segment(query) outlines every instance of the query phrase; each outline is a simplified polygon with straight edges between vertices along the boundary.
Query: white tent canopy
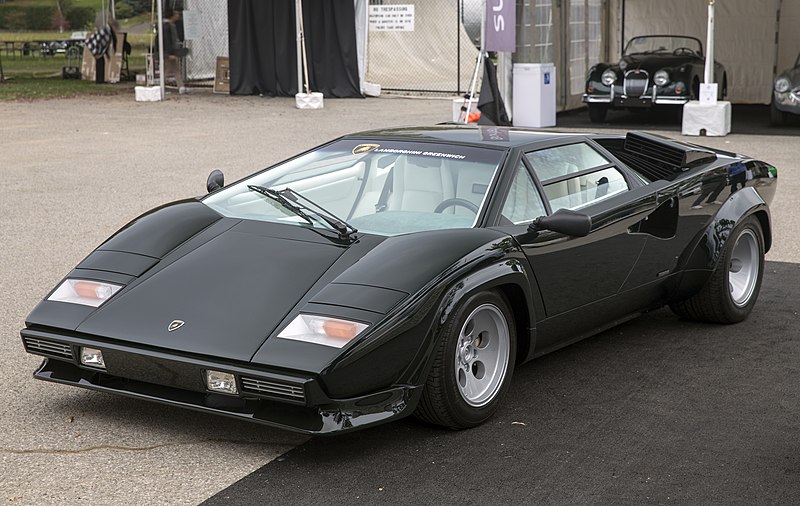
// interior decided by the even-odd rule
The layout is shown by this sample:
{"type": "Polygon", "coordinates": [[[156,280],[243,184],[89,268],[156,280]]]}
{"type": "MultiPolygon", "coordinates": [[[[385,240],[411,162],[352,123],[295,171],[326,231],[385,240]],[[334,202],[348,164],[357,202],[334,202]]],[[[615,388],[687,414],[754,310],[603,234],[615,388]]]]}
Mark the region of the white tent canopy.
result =
{"type": "MultiPolygon", "coordinates": [[[[793,64],[800,48],[800,0],[715,0],[715,59],[725,66],[728,76],[728,98],[736,103],[770,103],[773,76],[793,64]]],[[[622,52],[620,46],[635,35],[654,34],[676,34],[698,37],[705,45],[707,22],[707,0],[673,0],[667,3],[660,0],[612,0],[611,12],[616,14],[615,24],[622,29],[621,18],[624,12],[624,41],[620,40],[623,34],[612,38],[610,49],[612,60],[622,52]]]]}

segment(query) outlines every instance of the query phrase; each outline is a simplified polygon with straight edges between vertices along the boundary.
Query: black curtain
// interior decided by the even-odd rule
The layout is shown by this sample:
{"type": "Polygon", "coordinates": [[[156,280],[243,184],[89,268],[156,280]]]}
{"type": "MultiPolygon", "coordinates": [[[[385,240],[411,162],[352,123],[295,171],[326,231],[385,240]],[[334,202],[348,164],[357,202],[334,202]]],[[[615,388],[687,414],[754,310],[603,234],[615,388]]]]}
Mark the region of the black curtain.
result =
{"type": "MultiPolygon", "coordinates": [[[[230,75],[231,94],[249,95],[294,96],[298,91],[296,59],[295,6],[294,0],[228,0],[230,75]]],[[[361,97],[358,73],[354,4],[352,0],[303,0],[305,37],[309,66],[309,79],[311,91],[320,91],[327,97],[361,97]]]]}
{"type": "Polygon", "coordinates": [[[499,91],[495,64],[489,57],[484,57],[484,69],[480,92],[479,100],[477,106],[481,114],[477,124],[482,125],[512,126],[512,124],[508,117],[502,96],[499,91]]]}

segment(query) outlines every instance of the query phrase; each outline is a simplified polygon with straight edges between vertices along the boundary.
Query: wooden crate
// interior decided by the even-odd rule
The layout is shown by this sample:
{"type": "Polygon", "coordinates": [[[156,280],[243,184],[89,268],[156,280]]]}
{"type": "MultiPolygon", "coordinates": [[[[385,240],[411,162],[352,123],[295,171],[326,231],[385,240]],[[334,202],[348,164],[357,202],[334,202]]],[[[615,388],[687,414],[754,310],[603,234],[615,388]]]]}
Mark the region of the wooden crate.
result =
{"type": "Polygon", "coordinates": [[[230,94],[230,76],[229,57],[217,57],[216,64],[216,70],[213,91],[215,93],[219,93],[230,94]]]}

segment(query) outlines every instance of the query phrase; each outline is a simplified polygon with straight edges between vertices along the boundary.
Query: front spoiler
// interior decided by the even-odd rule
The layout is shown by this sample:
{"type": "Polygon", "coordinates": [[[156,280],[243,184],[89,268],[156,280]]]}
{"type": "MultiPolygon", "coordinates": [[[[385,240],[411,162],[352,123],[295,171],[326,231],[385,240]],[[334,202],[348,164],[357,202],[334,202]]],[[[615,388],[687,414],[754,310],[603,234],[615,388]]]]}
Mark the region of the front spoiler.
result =
{"type": "Polygon", "coordinates": [[[322,435],[363,428],[395,418],[401,418],[412,413],[421,389],[414,387],[402,386],[357,398],[342,400],[332,400],[330,404],[319,406],[300,406],[266,399],[244,398],[208,392],[197,392],[117,377],[98,371],[84,369],[65,361],[47,358],[33,374],[36,379],[131,397],[254,422],[290,431],[314,435],[322,435]]]}

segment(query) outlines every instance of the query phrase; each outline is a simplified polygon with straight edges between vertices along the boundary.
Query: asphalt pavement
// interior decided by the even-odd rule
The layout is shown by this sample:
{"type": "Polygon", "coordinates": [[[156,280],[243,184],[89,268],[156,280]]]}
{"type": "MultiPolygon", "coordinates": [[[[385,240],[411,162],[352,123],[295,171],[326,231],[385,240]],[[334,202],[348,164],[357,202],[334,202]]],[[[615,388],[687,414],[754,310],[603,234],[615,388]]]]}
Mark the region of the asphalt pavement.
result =
{"type": "Polygon", "coordinates": [[[700,324],[679,319],[668,310],[660,310],[517,368],[504,404],[491,422],[472,430],[449,432],[412,419],[339,437],[316,438],[283,455],[205,502],[206,506],[278,504],[457,504],[461,505],[538,504],[794,504],[800,496],[800,366],[800,302],[800,264],[769,262],[758,304],[748,320],[736,325],[700,324]]]}
{"type": "MultiPolygon", "coordinates": [[[[228,182],[341,134],[372,128],[442,122],[450,119],[451,100],[382,98],[363,100],[328,100],[321,111],[297,111],[292,99],[223,96],[197,92],[160,103],[136,104],[130,95],[0,104],[0,365],[0,500],[15,504],[181,504],[298,503],[319,501],[495,504],[499,503],[738,502],[785,502],[798,495],[800,399],[797,388],[798,271],[800,238],[798,165],[800,128],[762,129],[745,134],[689,140],[743,153],[769,161],[779,168],[780,186],[772,210],[776,236],[761,297],[750,320],[736,326],[708,326],[681,321],[666,311],[658,311],[521,367],[500,413],[488,425],[465,432],[444,431],[408,420],[338,438],[309,438],[238,421],[32,380],[31,373],[41,360],[24,353],[18,334],[26,315],[71,268],[117,229],[141,213],[163,203],[204,193],[206,175],[214,168],[223,168],[228,182]]],[[[620,130],[641,128],[681,138],[672,124],[652,125],[611,117],[609,125],[590,125],[576,113],[558,116],[560,130],[620,130]]]]}

